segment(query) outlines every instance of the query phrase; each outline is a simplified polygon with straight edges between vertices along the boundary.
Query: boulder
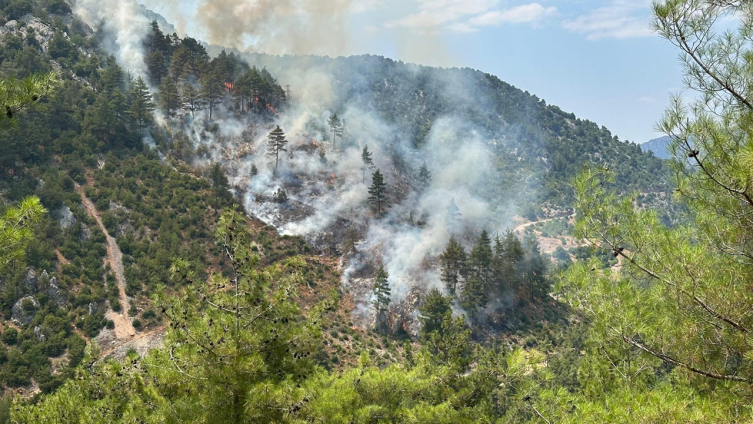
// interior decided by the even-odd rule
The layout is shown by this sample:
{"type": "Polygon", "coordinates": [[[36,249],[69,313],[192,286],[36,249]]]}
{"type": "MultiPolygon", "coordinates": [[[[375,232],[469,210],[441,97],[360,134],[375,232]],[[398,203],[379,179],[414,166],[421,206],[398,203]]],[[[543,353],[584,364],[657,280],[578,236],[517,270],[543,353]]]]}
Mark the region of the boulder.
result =
{"type": "Polygon", "coordinates": [[[58,285],[56,277],[49,278],[49,281],[47,287],[46,292],[50,299],[56,303],[58,307],[64,307],[66,304],[66,297],[62,293],[58,285]]]}
{"type": "Polygon", "coordinates": [[[39,288],[39,275],[35,269],[30,267],[25,271],[23,279],[24,288],[26,292],[31,293],[36,293],[39,288]]]}
{"type": "Polygon", "coordinates": [[[27,296],[20,299],[16,302],[12,308],[12,321],[19,325],[26,325],[30,324],[33,320],[40,305],[36,298],[32,296],[27,296]],[[34,310],[28,310],[24,308],[24,303],[28,303],[30,302],[34,310]]]}
{"type": "Polygon", "coordinates": [[[34,332],[36,337],[38,341],[43,341],[45,340],[45,336],[42,332],[42,327],[40,326],[35,326],[34,328],[34,332]]]}
{"type": "Polygon", "coordinates": [[[70,208],[64,205],[58,210],[58,214],[60,215],[59,224],[62,228],[66,230],[71,228],[77,221],[70,208]]]}

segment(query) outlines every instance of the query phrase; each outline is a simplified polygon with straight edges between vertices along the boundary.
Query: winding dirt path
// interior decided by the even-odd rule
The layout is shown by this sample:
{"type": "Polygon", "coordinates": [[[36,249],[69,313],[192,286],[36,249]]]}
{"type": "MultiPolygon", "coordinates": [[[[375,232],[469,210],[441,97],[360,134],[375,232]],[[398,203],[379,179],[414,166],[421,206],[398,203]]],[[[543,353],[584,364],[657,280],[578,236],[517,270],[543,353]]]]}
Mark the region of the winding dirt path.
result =
{"type": "Polygon", "coordinates": [[[117,339],[129,339],[135,336],[136,332],[128,316],[129,305],[129,301],[125,292],[126,282],[124,275],[124,269],[122,261],[122,253],[115,239],[108,232],[102,222],[95,205],[86,196],[82,186],[76,184],[75,188],[81,197],[84,206],[88,214],[94,219],[106,238],[107,257],[106,261],[114,273],[117,281],[122,314],[119,314],[110,309],[106,314],[106,318],[112,320],[115,325],[115,334],[117,339]]]}

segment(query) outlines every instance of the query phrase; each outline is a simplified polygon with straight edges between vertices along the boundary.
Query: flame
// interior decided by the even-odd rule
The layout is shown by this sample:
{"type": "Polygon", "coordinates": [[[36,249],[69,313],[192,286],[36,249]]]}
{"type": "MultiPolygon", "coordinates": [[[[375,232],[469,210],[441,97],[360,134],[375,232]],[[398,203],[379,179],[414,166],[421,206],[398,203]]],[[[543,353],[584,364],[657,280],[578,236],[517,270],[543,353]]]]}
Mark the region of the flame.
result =
{"type": "Polygon", "coordinates": [[[278,114],[274,108],[274,107],[269,104],[266,104],[266,108],[270,111],[276,115],[278,115],[278,114]]]}
{"type": "Polygon", "coordinates": [[[234,87],[232,83],[230,82],[225,82],[224,85],[225,89],[230,91],[233,90],[234,87]]]}
{"type": "Polygon", "coordinates": [[[318,144],[315,140],[311,140],[313,141],[311,142],[312,146],[317,147],[318,145],[318,144]]]}

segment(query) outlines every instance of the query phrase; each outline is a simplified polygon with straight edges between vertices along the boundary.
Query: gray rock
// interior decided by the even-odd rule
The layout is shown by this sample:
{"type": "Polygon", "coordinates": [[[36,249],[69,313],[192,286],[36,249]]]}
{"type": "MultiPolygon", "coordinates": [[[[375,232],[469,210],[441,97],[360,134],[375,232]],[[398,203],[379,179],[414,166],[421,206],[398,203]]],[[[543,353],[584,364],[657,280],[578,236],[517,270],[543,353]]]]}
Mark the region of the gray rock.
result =
{"type": "Polygon", "coordinates": [[[40,326],[35,326],[34,328],[34,332],[36,337],[38,341],[43,341],[45,340],[45,336],[42,332],[42,327],[40,326]]]}
{"type": "Polygon", "coordinates": [[[12,321],[19,325],[26,325],[30,324],[36,315],[36,311],[40,305],[38,301],[32,296],[27,296],[20,299],[16,302],[12,308],[12,321]],[[26,300],[31,302],[34,307],[34,311],[29,311],[24,309],[23,305],[26,300]]]}
{"type": "Polygon", "coordinates": [[[86,224],[82,223],[81,226],[81,232],[80,237],[79,237],[81,241],[85,241],[89,240],[92,236],[92,232],[91,230],[86,224]]]}
{"type": "Polygon", "coordinates": [[[36,293],[39,288],[39,276],[36,270],[30,267],[25,272],[23,281],[24,285],[26,291],[30,293],[36,293]]]}
{"type": "Polygon", "coordinates": [[[59,223],[62,228],[66,230],[71,228],[77,221],[70,208],[64,205],[57,211],[60,216],[59,223]]]}
{"type": "Polygon", "coordinates": [[[49,281],[47,287],[46,292],[50,299],[54,301],[57,305],[57,306],[63,308],[66,304],[66,298],[62,293],[58,285],[56,277],[49,278],[49,281]]]}
{"type": "Polygon", "coordinates": [[[110,201],[109,206],[109,210],[115,212],[121,210],[127,213],[131,212],[130,211],[130,210],[119,203],[112,201],[110,201]]]}

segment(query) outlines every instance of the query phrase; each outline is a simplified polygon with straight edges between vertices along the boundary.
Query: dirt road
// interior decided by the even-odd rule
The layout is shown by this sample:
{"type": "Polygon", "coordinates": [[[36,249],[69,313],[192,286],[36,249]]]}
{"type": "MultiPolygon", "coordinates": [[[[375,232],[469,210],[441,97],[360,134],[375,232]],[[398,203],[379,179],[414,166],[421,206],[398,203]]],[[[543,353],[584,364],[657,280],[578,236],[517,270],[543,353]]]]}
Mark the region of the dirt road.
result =
{"type": "Polygon", "coordinates": [[[101,231],[105,234],[106,239],[107,257],[107,262],[115,275],[118,286],[122,314],[119,314],[111,310],[107,311],[106,318],[114,321],[115,327],[115,334],[118,339],[128,339],[134,337],[136,332],[128,317],[129,303],[125,290],[126,282],[124,275],[124,269],[122,261],[122,253],[114,237],[110,236],[107,230],[103,224],[95,206],[86,196],[82,186],[76,184],[76,190],[80,195],[84,206],[87,212],[96,222],[101,231]]]}

